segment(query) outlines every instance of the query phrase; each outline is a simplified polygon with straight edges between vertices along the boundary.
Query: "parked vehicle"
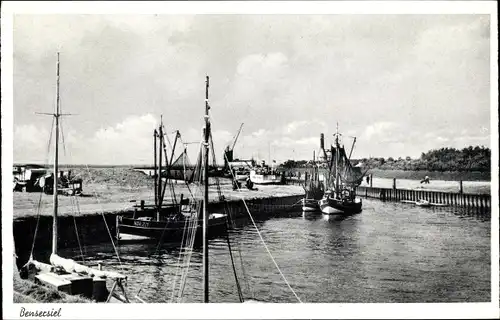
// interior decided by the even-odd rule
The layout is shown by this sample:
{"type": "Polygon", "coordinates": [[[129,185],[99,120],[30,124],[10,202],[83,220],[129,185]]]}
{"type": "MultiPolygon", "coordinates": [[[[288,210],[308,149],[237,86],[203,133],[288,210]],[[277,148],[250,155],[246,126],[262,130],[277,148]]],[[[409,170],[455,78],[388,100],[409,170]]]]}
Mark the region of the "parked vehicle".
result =
{"type": "Polygon", "coordinates": [[[39,185],[39,179],[47,173],[47,169],[43,166],[34,164],[28,164],[24,165],[13,165],[13,191],[32,192],[42,191],[42,189],[39,185]]]}
{"type": "MultiPolygon", "coordinates": [[[[59,171],[58,180],[58,190],[59,194],[68,195],[78,195],[82,193],[82,178],[73,178],[71,175],[71,170],[67,171],[68,172],[59,171]]],[[[39,178],[38,184],[45,194],[53,194],[53,190],[54,186],[53,182],[54,177],[53,173],[49,173],[39,178]]]]}

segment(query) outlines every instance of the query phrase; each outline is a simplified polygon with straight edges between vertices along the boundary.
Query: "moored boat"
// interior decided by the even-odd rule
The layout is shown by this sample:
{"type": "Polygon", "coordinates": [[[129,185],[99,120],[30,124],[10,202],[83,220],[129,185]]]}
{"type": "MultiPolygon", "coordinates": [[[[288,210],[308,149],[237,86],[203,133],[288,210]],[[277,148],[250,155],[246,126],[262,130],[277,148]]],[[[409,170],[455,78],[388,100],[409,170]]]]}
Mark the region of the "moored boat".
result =
{"type": "MultiPolygon", "coordinates": [[[[116,238],[121,241],[139,241],[174,242],[181,241],[186,232],[194,232],[200,240],[201,227],[204,220],[198,216],[203,204],[203,200],[185,199],[183,194],[177,199],[172,182],[170,170],[179,160],[173,161],[175,149],[180,134],[177,130],[169,160],[166,150],[164,132],[166,131],[161,121],[159,128],[154,131],[154,156],[155,202],[153,206],[146,207],[145,205],[136,206],[132,215],[119,215],[116,219],[116,238]],[[168,188],[172,194],[170,203],[164,203],[165,193],[168,188]],[[166,164],[166,169],[162,163],[164,157],[166,164]]],[[[226,224],[226,216],[219,214],[211,214],[208,220],[208,226],[211,236],[216,236],[225,232],[226,224]]],[[[196,167],[190,174],[188,179],[180,178],[186,183],[200,178],[200,158],[196,167]]],[[[186,149],[182,153],[185,155],[186,149]]]]}
{"type": "MultiPolygon", "coordinates": [[[[363,174],[352,167],[350,160],[350,155],[348,157],[343,146],[340,145],[339,138],[342,135],[338,133],[338,124],[335,136],[335,145],[330,147],[330,155],[329,159],[325,156],[328,162],[328,167],[327,190],[322,198],[319,202],[320,209],[324,214],[333,215],[331,214],[348,215],[358,213],[362,211],[362,200],[356,196],[356,188],[361,182],[363,174]]],[[[354,139],[350,154],[352,154],[356,139],[354,139]]],[[[321,144],[324,152],[324,142],[322,139],[321,144]]]]}
{"type": "MultiPolygon", "coordinates": [[[[58,203],[58,199],[61,183],[60,176],[55,175],[52,180],[53,185],[52,189],[53,201],[52,250],[49,259],[49,263],[41,262],[35,259],[33,255],[34,242],[37,237],[37,228],[33,237],[32,250],[30,254],[29,261],[21,268],[20,273],[21,278],[27,278],[37,283],[71,295],[79,295],[98,302],[104,302],[117,301],[126,303],[130,302],[125,288],[127,280],[127,276],[118,272],[102,270],[100,266],[96,268],[81,264],[71,259],[61,257],[58,253],[59,246],[58,239],[58,216],[59,212],[58,203]],[[107,290],[107,281],[112,282],[111,290],[107,290]],[[117,291],[121,288],[121,293],[117,291]]],[[[59,141],[61,116],[65,115],[60,112],[59,85],[59,72],[60,66],[58,52],[57,57],[57,79],[55,113],[43,113],[54,117],[55,129],[55,139],[53,173],[59,173],[59,141]]],[[[71,196],[75,196],[74,192],[71,196]]]]}
{"type": "Polygon", "coordinates": [[[284,180],[283,174],[278,172],[277,170],[266,165],[264,161],[262,161],[262,165],[258,167],[254,167],[250,172],[250,179],[253,183],[258,184],[282,184],[284,180]]]}
{"type": "Polygon", "coordinates": [[[323,182],[319,180],[319,169],[317,164],[315,160],[315,156],[313,155],[312,167],[312,172],[306,174],[304,185],[305,195],[301,201],[302,205],[302,212],[311,212],[320,211],[319,199],[320,201],[324,194],[324,187],[323,182]]]}

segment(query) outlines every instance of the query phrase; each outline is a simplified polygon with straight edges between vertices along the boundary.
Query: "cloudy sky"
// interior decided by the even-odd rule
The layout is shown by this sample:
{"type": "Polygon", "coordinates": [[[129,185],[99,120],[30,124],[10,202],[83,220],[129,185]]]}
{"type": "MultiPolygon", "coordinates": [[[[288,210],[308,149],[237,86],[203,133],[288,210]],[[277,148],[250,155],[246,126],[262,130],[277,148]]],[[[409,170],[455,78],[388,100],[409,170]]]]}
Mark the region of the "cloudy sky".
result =
{"type": "MultiPolygon", "coordinates": [[[[34,112],[50,112],[54,109],[56,52],[61,54],[61,104],[63,112],[77,114],[63,119],[65,151],[61,161],[67,163],[110,164],[148,164],[152,162],[152,131],[162,115],[168,131],[180,130],[184,142],[199,142],[203,123],[205,74],[210,76],[210,96],[215,145],[218,156],[243,122],[243,129],[235,148],[235,155],[240,158],[275,159],[310,159],[319,146],[319,135],[323,132],[330,143],[337,121],[346,145],[351,146],[353,135],[358,138],[353,158],[373,156],[416,157],[432,148],[478,145],[490,146],[490,19],[487,15],[58,15],[16,15],[14,19],[13,47],[14,53],[14,162],[45,162],[52,119],[34,112]]],[[[187,147],[193,160],[198,145],[192,144],[187,147]]]]}

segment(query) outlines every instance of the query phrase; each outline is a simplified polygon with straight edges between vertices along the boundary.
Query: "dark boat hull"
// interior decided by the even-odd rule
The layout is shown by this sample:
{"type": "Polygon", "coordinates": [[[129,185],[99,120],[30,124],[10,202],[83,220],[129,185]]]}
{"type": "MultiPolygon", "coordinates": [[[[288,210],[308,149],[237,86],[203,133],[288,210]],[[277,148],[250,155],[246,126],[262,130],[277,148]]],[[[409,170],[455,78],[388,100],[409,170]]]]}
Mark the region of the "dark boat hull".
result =
{"type": "MultiPolygon", "coordinates": [[[[121,241],[151,241],[174,242],[180,241],[187,235],[189,231],[196,232],[196,238],[201,240],[202,230],[202,220],[188,222],[182,221],[161,221],[138,219],[122,217],[118,217],[117,222],[117,239],[121,241]]],[[[222,215],[218,217],[209,218],[208,229],[208,237],[213,238],[226,233],[226,216],[222,215]]]]}
{"type": "Polygon", "coordinates": [[[362,203],[361,199],[357,198],[353,200],[345,200],[325,197],[319,201],[319,205],[321,210],[324,214],[331,215],[348,215],[358,213],[362,211],[362,203]]]}

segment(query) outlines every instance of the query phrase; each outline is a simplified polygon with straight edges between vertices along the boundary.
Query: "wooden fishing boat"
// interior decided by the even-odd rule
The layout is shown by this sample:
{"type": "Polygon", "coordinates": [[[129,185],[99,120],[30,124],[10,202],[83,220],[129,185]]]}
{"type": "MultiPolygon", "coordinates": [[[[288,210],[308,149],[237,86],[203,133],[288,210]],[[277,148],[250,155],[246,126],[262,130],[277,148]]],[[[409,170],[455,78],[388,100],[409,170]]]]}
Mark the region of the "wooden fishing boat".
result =
{"type": "MultiPolygon", "coordinates": [[[[29,260],[20,270],[20,274],[22,278],[27,278],[35,282],[55,289],[71,295],[80,295],[100,302],[116,300],[123,302],[129,302],[125,288],[127,276],[117,272],[100,270],[101,268],[93,268],[78,263],[71,259],[67,259],[58,255],[58,205],[59,187],[60,183],[57,178],[53,178],[53,216],[52,239],[52,252],[49,259],[49,263],[40,262],[34,259],[32,249],[29,260]],[[107,280],[112,282],[112,289],[108,292],[107,285],[107,280]],[[121,289],[121,293],[115,289],[121,289]]],[[[53,172],[59,173],[59,135],[60,117],[64,115],[60,113],[59,85],[60,74],[59,53],[57,55],[57,79],[55,113],[42,113],[54,117],[55,129],[55,142],[53,172]]]]}
{"type": "MultiPolygon", "coordinates": [[[[209,79],[207,75],[206,80],[205,115],[205,126],[203,132],[203,154],[200,163],[202,163],[202,178],[194,182],[203,186],[202,191],[202,195],[201,206],[198,207],[202,221],[202,271],[203,293],[203,303],[210,303],[209,290],[210,283],[209,278],[209,248],[208,243],[209,237],[212,231],[209,227],[210,225],[211,217],[227,217],[226,221],[234,223],[234,219],[230,219],[231,211],[228,210],[228,214],[224,213],[217,213],[209,212],[208,207],[208,197],[209,191],[208,187],[209,171],[208,163],[209,159],[209,146],[212,145],[211,141],[211,125],[210,121],[208,97],[209,79]]],[[[252,299],[244,298],[238,278],[235,265],[228,233],[227,228],[225,233],[228,246],[228,251],[231,257],[230,261],[232,265],[239,301],[243,303],[258,303],[263,302],[256,299],[252,299]]],[[[181,246],[182,251],[178,259],[183,266],[185,260],[188,266],[193,249],[192,234],[184,238],[181,246]]],[[[181,282],[178,286],[174,282],[174,288],[172,296],[176,296],[176,302],[182,302],[183,290],[189,269],[189,266],[179,271],[181,282]]],[[[289,284],[276,263],[275,259],[271,257],[273,262],[278,269],[280,274],[299,302],[300,300],[289,284]]],[[[243,197],[242,200],[249,216],[257,231],[260,234],[256,224],[243,197]]],[[[266,245],[266,250],[271,256],[271,253],[266,245]]],[[[223,206],[224,210],[229,209],[224,204],[223,206]]],[[[221,203],[227,201],[222,197],[221,203]]],[[[265,247],[264,239],[261,237],[262,241],[265,247]]],[[[214,153],[211,155],[215,158],[214,153]]]]}
{"type": "Polygon", "coordinates": [[[305,182],[303,186],[305,193],[304,199],[301,199],[302,209],[303,212],[311,212],[320,211],[319,200],[321,200],[324,194],[324,187],[323,183],[319,179],[319,169],[317,164],[315,160],[315,154],[313,154],[313,159],[312,163],[313,167],[312,172],[306,174],[305,182]]]}
{"type": "MultiPolygon", "coordinates": [[[[354,169],[350,162],[350,158],[357,138],[354,139],[349,156],[347,156],[344,146],[340,146],[339,138],[341,135],[338,131],[338,123],[335,135],[335,145],[330,147],[330,158],[326,157],[326,151],[324,151],[326,160],[328,158],[328,169],[327,190],[322,198],[319,202],[320,209],[325,214],[332,215],[330,214],[348,215],[358,213],[362,211],[362,200],[356,196],[356,188],[361,183],[363,175],[358,170],[354,169]]],[[[324,142],[320,141],[323,149],[324,142]]]]}
{"type": "Polygon", "coordinates": [[[279,173],[275,170],[264,164],[264,165],[260,167],[254,168],[250,171],[250,179],[253,183],[258,184],[264,185],[269,184],[283,184],[283,175],[279,173]]]}
{"type": "MultiPolygon", "coordinates": [[[[179,159],[183,159],[181,154],[174,162],[175,148],[180,137],[179,130],[176,134],[171,154],[169,159],[166,150],[163,121],[161,121],[159,128],[154,130],[154,183],[155,201],[154,206],[136,205],[132,214],[126,214],[118,215],[116,219],[116,238],[120,241],[136,241],[173,242],[180,241],[189,229],[193,229],[197,234],[201,234],[202,219],[198,217],[201,201],[194,202],[183,198],[184,194],[180,194],[180,202],[173,190],[171,170],[173,166],[180,167],[179,159]],[[171,200],[168,204],[164,201],[167,188],[171,193],[171,200]],[[165,159],[166,167],[163,166],[163,158],[165,159]]],[[[213,237],[225,232],[226,224],[226,216],[218,214],[209,215],[208,226],[213,237]]],[[[187,183],[200,178],[199,169],[191,169],[188,179],[179,178],[187,183]]],[[[185,148],[183,152],[184,158],[186,153],[185,148]]]]}

